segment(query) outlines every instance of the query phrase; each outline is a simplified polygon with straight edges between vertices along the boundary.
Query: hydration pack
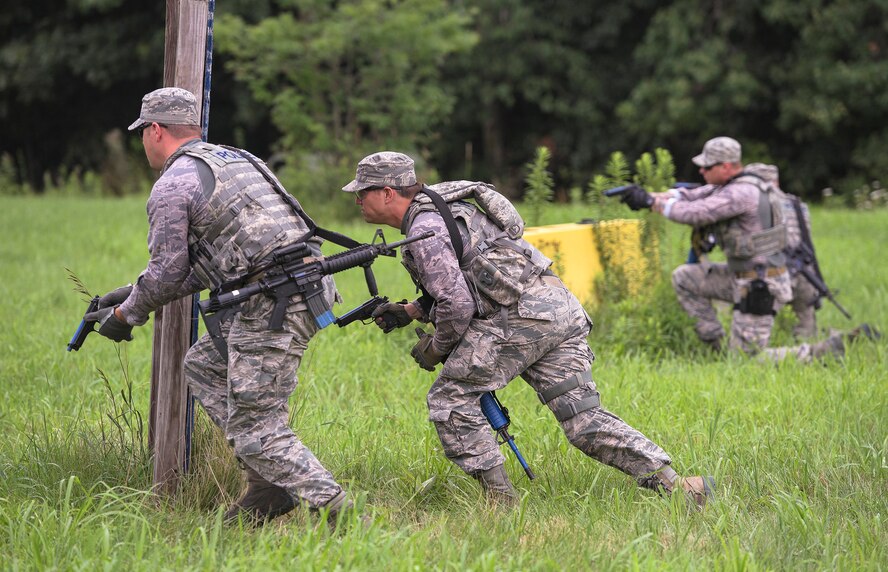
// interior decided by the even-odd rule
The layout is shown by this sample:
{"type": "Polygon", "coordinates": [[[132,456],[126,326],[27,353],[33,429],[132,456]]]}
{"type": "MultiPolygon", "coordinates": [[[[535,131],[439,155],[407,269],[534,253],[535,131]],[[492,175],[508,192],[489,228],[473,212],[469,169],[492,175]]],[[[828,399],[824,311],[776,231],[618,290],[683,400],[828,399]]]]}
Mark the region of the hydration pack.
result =
{"type": "MultiPolygon", "coordinates": [[[[517,302],[523,292],[553,263],[536,248],[522,238],[524,222],[511,202],[488,184],[468,181],[453,181],[426,187],[414,198],[404,218],[402,232],[406,233],[421,212],[438,211],[444,220],[464,277],[472,292],[478,316],[487,316],[500,307],[507,307],[517,302]],[[456,221],[461,222],[468,235],[467,244],[456,221]],[[467,199],[475,200],[475,204],[469,203],[467,199]]],[[[414,272],[408,267],[414,277],[414,272]]]]}

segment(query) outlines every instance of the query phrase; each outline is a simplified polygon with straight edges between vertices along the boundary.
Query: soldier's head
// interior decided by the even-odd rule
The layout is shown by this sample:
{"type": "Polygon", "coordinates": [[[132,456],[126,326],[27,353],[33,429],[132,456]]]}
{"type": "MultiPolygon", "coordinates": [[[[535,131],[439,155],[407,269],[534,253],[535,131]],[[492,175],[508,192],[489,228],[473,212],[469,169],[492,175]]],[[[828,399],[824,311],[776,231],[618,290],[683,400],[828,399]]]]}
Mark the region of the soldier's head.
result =
{"type": "Polygon", "coordinates": [[[346,192],[355,193],[355,203],[361,207],[362,215],[366,222],[387,224],[398,229],[411,201],[422,186],[416,177],[413,159],[402,153],[387,151],[373,153],[365,157],[358,163],[354,180],[341,189],[346,192]]]}
{"type": "Polygon", "coordinates": [[[717,137],[707,141],[704,145],[703,151],[691,160],[699,167],[699,171],[707,184],[722,185],[742,171],[743,167],[741,160],[741,147],[739,142],[729,137],[717,137]]]}
{"type": "Polygon", "coordinates": [[[184,89],[172,87],[154,90],[143,97],[139,118],[128,127],[128,131],[136,131],[142,141],[151,168],[160,169],[168,157],[184,142],[201,136],[200,117],[196,98],[192,93],[184,89]]]}

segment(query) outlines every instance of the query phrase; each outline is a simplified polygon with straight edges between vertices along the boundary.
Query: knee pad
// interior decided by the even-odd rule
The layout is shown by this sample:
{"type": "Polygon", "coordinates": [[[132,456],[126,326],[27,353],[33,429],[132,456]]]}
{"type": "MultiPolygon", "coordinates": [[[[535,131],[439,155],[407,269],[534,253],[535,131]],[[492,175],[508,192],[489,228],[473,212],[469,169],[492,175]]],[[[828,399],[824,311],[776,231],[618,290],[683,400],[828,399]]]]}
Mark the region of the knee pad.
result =
{"type": "Polygon", "coordinates": [[[563,381],[537,394],[541,402],[551,410],[559,422],[564,422],[580,413],[600,406],[600,399],[599,394],[594,388],[591,375],[591,368],[580,373],[574,374],[563,381]],[[582,389],[582,398],[576,401],[562,399],[557,403],[558,398],[575,389],[582,389]]]}

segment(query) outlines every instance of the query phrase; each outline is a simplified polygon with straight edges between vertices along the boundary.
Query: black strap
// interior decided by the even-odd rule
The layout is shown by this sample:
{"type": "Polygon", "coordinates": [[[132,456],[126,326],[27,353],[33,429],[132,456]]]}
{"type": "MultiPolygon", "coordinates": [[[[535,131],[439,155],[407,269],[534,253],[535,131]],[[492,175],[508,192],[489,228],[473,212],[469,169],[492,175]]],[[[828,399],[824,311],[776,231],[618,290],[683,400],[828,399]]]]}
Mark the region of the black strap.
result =
{"type": "Polygon", "coordinates": [[[794,210],[796,214],[802,242],[807,245],[811,252],[814,259],[812,265],[815,272],[820,281],[824,282],[823,278],[820,271],[819,266],[816,261],[816,256],[812,240],[805,221],[801,207],[801,202],[798,196],[790,195],[794,210]]]}
{"type": "MultiPolygon", "coordinates": [[[[442,218],[447,228],[451,243],[455,253],[458,264],[462,266],[462,259],[464,252],[464,244],[456,222],[449,207],[442,197],[424,184],[421,190],[429,196],[442,218]]],[[[418,301],[426,316],[428,316],[435,301],[434,297],[419,283],[418,287],[422,294],[418,301]]]]}
{"type": "Polygon", "coordinates": [[[439,212],[447,228],[454,251],[455,252],[458,264],[462,265],[462,259],[464,251],[464,246],[462,238],[455,220],[449,207],[442,197],[425,185],[420,190],[428,195],[439,212]]]}

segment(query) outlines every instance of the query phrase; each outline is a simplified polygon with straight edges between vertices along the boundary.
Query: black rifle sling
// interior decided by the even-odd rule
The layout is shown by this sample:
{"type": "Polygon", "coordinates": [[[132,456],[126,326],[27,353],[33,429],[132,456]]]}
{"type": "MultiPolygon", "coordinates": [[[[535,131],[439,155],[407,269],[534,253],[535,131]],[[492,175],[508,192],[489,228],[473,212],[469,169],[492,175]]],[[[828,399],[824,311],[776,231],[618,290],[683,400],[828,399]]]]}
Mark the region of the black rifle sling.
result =
{"type": "Polygon", "coordinates": [[[280,184],[260,162],[250,153],[244,150],[229,146],[221,146],[235,152],[247,159],[262,175],[275,191],[294,211],[296,215],[304,221],[309,228],[308,232],[295,242],[303,242],[316,235],[333,243],[348,248],[354,248],[363,244],[340,233],[319,227],[305,212],[298,203],[280,184]]]}
{"type": "Polygon", "coordinates": [[[806,245],[810,250],[812,257],[812,265],[815,272],[820,281],[825,284],[817,260],[813,243],[804,218],[800,200],[798,196],[792,195],[791,200],[794,210],[796,214],[800,231],[802,243],[806,245]]]}
{"type": "Polygon", "coordinates": [[[429,196],[438,211],[441,215],[449,234],[451,243],[455,252],[458,264],[462,266],[462,259],[464,251],[464,244],[456,222],[449,207],[442,197],[427,186],[423,186],[421,191],[429,196]]]}
{"type": "MultiPolygon", "coordinates": [[[[462,266],[462,258],[464,251],[464,246],[462,238],[455,220],[449,207],[442,197],[424,184],[421,190],[429,196],[442,218],[447,228],[451,243],[455,253],[458,264],[462,266]]],[[[431,296],[422,285],[419,285],[422,295],[419,301],[426,315],[428,315],[434,302],[434,297],[431,296]]]]}

